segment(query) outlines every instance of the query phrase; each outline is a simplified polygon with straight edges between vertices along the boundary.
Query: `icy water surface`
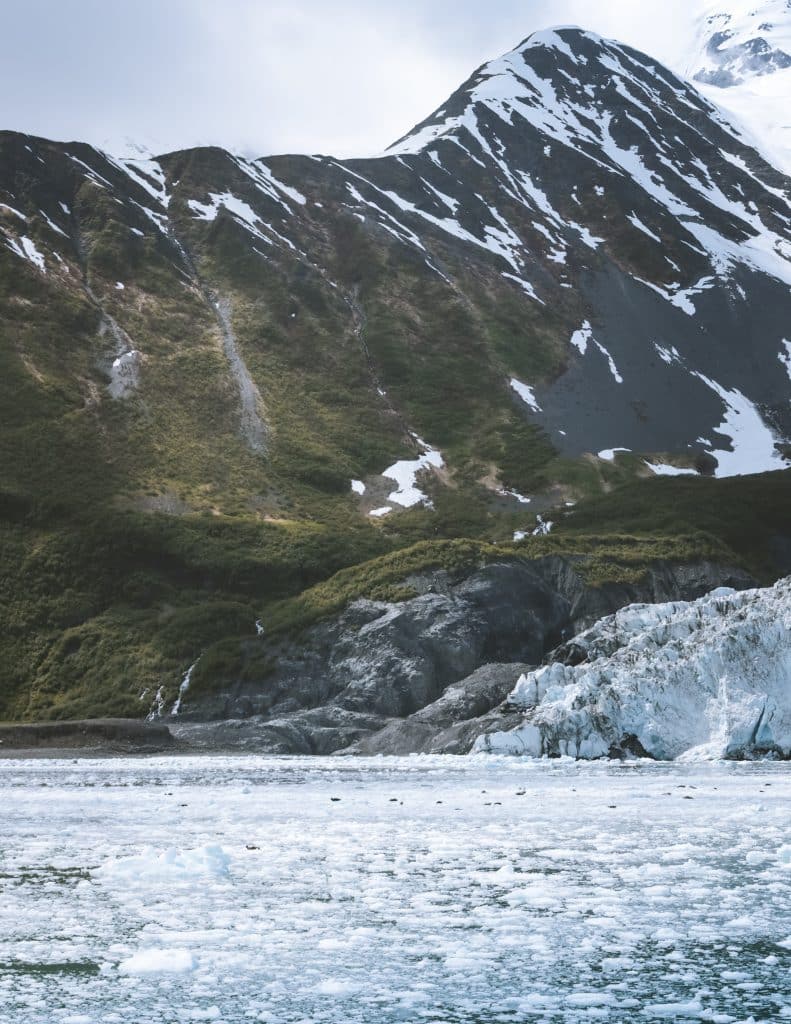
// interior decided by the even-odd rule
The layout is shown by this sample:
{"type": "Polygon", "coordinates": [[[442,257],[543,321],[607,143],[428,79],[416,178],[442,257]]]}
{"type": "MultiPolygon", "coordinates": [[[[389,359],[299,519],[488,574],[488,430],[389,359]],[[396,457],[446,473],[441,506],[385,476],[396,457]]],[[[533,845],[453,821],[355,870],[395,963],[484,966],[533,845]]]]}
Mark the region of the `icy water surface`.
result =
{"type": "Polygon", "coordinates": [[[781,765],[639,766],[442,758],[349,760],[219,758],[0,762],[0,1020],[7,1024],[138,1024],[200,1021],[351,1024],[355,1022],[611,1022],[791,1020],[791,770],[781,765]]]}

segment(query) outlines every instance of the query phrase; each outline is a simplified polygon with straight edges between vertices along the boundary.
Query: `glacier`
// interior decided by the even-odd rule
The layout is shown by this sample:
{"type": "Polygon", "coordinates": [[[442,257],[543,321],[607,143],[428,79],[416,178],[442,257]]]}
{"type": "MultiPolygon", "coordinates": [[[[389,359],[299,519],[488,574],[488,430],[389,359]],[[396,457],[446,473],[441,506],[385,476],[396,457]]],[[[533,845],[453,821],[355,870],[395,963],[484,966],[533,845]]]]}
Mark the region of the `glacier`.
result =
{"type": "Polygon", "coordinates": [[[592,759],[630,754],[662,760],[731,759],[761,757],[791,758],[791,577],[770,588],[737,592],[723,587],[696,601],[629,606],[601,620],[555,653],[551,662],[522,676],[506,702],[523,715],[517,727],[481,736],[473,752],[592,759]]]}

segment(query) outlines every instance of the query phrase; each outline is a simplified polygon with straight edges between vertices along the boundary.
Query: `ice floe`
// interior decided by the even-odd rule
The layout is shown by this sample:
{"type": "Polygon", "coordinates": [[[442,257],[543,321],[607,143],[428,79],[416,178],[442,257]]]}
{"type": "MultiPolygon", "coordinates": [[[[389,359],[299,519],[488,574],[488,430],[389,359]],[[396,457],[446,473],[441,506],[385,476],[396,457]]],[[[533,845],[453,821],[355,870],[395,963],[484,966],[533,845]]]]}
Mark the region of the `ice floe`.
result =
{"type": "Polygon", "coordinates": [[[223,847],[214,842],[194,849],[182,849],[171,847],[164,850],[148,847],[138,854],[108,860],[92,872],[93,876],[106,883],[120,881],[135,882],[158,881],[176,881],[181,880],[190,882],[204,878],[225,878],[230,872],[231,857],[223,847]]]}
{"type": "Polygon", "coordinates": [[[198,964],[197,958],[192,953],[185,949],[163,948],[147,948],[141,950],[119,963],[118,970],[121,975],[181,974],[190,972],[195,970],[198,964]]]}
{"type": "Polygon", "coordinates": [[[198,1024],[202,1021],[271,1024],[401,1024],[418,1021],[654,1022],[690,1019],[707,1022],[785,1021],[791,1009],[784,972],[791,935],[789,773],[781,764],[617,764],[493,757],[273,758],[238,756],[1,761],[3,804],[0,1003],[4,1024],[198,1024]]]}

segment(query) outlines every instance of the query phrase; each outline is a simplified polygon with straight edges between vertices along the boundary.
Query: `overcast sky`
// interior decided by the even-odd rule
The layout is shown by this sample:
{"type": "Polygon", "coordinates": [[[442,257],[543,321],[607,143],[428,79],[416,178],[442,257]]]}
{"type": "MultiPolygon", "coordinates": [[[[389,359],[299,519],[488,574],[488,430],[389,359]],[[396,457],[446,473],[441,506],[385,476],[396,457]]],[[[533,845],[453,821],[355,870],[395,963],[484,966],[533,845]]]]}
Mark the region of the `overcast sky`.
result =
{"type": "Polygon", "coordinates": [[[693,4],[683,0],[333,0],[2,0],[2,60],[0,64],[0,127],[66,140],[79,139],[116,148],[126,136],[164,150],[199,144],[217,144],[252,155],[286,152],[320,152],[351,157],[379,152],[430,113],[481,63],[510,49],[537,28],[575,23],[637,46],[668,62],[673,59],[673,41],[693,4]]]}

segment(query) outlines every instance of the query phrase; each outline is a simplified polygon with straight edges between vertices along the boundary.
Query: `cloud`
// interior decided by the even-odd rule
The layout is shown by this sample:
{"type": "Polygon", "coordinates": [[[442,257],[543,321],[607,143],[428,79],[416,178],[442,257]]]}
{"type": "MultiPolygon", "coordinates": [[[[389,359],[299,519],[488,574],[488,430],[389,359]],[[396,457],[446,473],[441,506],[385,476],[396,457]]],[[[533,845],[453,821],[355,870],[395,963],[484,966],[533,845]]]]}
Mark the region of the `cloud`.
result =
{"type": "Polygon", "coordinates": [[[117,148],[127,136],[163,149],[215,143],[250,154],[281,152],[330,152],[344,157],[379,152],[439,106],[479,64],[511,48],[532,31],[549,25],[576,23],[643,48],[668,61],[689,5],[673,1],[634,4],[633,0],[455,0],[376,2],[366,0],[147,0],[12,0],[4,5],[4,57],[0,70],[0,126],[61,139],[81,139],[117,148]]]}

